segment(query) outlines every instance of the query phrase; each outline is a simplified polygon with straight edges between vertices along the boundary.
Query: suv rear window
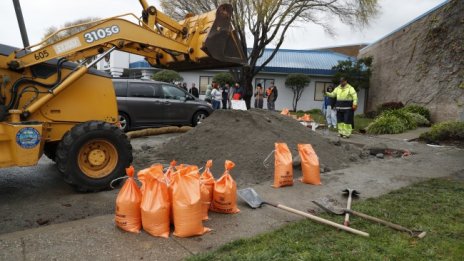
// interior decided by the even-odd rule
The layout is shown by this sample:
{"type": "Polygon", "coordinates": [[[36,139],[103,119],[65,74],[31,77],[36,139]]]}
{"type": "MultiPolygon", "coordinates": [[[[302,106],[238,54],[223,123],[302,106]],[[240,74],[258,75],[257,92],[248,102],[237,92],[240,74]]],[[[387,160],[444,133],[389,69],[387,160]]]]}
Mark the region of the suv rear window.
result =
{"type": "Polygon", "coordinates": [[[155,89],[153,84],[145,83],[129,83],[129,96],[132,97],[154,97],[155,95],[155,89]]]}

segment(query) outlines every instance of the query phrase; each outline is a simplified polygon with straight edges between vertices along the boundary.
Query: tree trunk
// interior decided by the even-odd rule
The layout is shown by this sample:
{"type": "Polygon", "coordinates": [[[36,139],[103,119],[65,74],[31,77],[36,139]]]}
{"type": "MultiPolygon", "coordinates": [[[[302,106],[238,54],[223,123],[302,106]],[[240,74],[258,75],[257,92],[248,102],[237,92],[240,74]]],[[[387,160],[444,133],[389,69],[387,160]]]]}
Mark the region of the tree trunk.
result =
{"type": "Polygon", "coordinates": [[[251,72],[250,67],[246,66],[244,66],[242,72],[242,85],[244,89],[244,96],[243,98],[245,102],[247,109],[250,109],[251,107],[251,101],[253,94],[253,86],[252,84],[253,76],[251,72]]]}

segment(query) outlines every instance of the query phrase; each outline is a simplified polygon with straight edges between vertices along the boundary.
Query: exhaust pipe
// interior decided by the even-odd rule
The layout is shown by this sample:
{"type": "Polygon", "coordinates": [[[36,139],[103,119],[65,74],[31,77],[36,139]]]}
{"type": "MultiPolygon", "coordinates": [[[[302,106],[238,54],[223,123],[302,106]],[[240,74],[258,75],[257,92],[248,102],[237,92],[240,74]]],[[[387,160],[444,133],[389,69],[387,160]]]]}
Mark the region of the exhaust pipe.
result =
{"type": "Polygon", "coordinates": [[[25,48],[29,46],[30,46],[28,38],[27,31],[25,25],[21,8],[19,0],[13,0],[13,4],[15,9],[16,16],[18,21],[18,25],[20,30],[22,40],[24,47],[25,48]]]}

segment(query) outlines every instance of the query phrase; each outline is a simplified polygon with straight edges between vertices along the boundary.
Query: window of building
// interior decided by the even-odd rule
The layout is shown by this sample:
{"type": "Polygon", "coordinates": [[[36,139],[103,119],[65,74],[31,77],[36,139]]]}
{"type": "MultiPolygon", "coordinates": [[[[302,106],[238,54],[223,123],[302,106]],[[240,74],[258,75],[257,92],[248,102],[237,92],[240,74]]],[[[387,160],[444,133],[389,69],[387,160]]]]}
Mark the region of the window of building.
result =
{"type": "Polygon", "coordinates": [[[256,88],[257,84],[260,83],[261,83],[262,86],[264,91],[264,97],[267,97],[266,92],[267,88],[269,88],[275,81],[274,79],[270,78],[255,78],[255,83],[254,88],[256,88]]]}
{"type": "Polygon", "coordinates": [[[200,96],[201,95],[205,95],[208,84],[209,86],[212,82],[213,76],[200,76],[199,87],[200,96]]]}
{"type": "Polygon", "coordinates": [[[327,87],[333,85],[333,83],[329,82],[317,82],[315,83],[315,87],[314,100],[317,101],[323,101],[324,99],[324,94],[327,87]]]}

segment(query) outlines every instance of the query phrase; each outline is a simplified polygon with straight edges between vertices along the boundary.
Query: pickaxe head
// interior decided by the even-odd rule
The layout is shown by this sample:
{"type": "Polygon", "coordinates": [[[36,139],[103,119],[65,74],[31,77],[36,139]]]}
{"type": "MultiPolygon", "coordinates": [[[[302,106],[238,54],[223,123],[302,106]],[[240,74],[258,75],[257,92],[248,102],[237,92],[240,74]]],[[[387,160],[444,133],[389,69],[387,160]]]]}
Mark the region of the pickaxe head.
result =
{"type": "Polygon", "coordinates": [[[349,196],[351,194],[352,197],[359,197],[357,196],[361,193],[357,191],[358,190],[348,188],[342,191],[345,196],[349,196]]]}

